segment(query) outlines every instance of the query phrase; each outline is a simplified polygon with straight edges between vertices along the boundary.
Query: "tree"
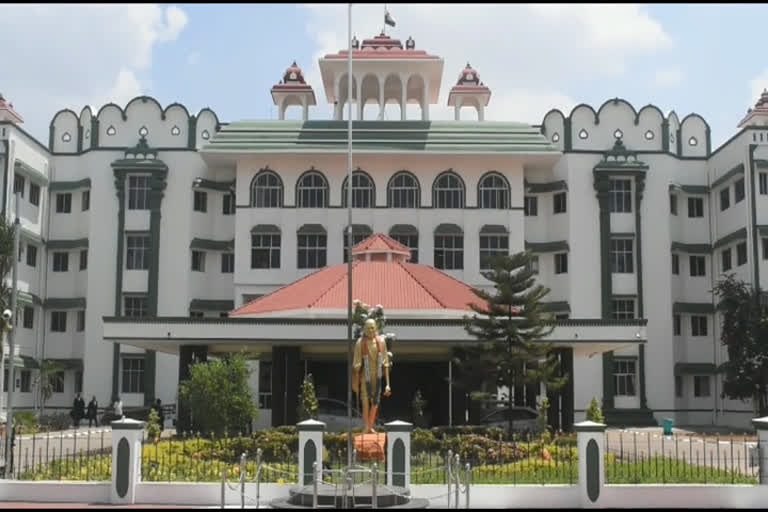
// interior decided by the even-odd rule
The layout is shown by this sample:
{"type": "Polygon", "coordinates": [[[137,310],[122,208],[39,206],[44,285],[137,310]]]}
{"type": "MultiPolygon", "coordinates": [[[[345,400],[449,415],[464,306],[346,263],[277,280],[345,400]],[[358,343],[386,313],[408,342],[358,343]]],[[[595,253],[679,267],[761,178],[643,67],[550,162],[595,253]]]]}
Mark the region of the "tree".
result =
{"type": "Polygon", "coordinates": [[[43,416],[45,402],[51,398],[54,389],[53,380],[53,376],[63,368],[58,363],[48,360],[42,360],[39,364],[39,369],[36,380],[34,381],[39,393],[39,397],[40,415],[43,416]]]}
{"type": "Polygon", "coordinates": [[[299,397],[299,404],[297,408],[297,415],[300,422],[308,419],[316,419],[318,414],[319,405],[316,396],[312,375],[308,374],[303,381],[299,397]]]}
{"type": "Polygon", "coordinates": [[[593,397],[586,411],[585,412],[586,420],[591,421],[597,423],[605,423],[605,421],[603,413],[599,403],[596,397],[593,397]]]}
{"type": "Polygon", "coordinates": [[[384,340],[388,351],[392,352],[392,346],[396,340],[396,336],[393,332],[385,333],[384,330],[386,326],[386,315],[385,317],[383,306],[379,305],[372,307],[367,304],[363,303],[359,300],[353,300],[353,314],[352,318],[353,326],[353,336],[356,341],[362,335],[365,321],[368,319],[375,319],[378,333],[384,340]]]}
{"type": "Polygon", "coordinates": [[[721,342],[727,348],[728,360],[721,365],[719,369],[724,374],[722,395],[732,399],[747,400],[752,398],[755,414],[760,418],[768,413],[768,306],[761,301],[761,292],[742,281],[736,279],[732,273],[718,281],[713,291],[719,299],[716,310],[722,314],[721,342]]]}
{"type": "MultiPolygon", "coordinates": [[[[558,389],[565,384],[567,377],[558,377],[558,362],[552,345],[542,341],[553,329],[551,316],[542,311],[542,299],[548,294],[549,289],[535,282],[534,275],[529,266],[531,253],[522,252],[509,256],[498,256],[490,259],[491,270],[483,275],[494,284],[495,291],[493,295],[481,289],[472,289],[480,300],[469,305],[475,313],[472,317],[465,316],[465,329],[480,342],[465,349],[462,360],[457,361],[465,374],[488,376],[496,386],[507,386],[508,392],[506,398],[509,408],[513,406],[513,390],[514,386],[537,385],[543,381],[549,389],[558,389]]],[[[511,433],[513,421],[510,413],[508,420],[511,433]]],[[[487,392],[474,395],[487,396],[487,392]]]]}
{"type": "Polygon", "coordinates": [[[4,216],[0,216],[0,311],[10,308],[12,289],[12,283],[7,280],[12,269],[14,253],[14,237],[13,224],[8,222],[4,216]]]}
{"type": "Polygon", "coordinates": [[[250,371],[243,353],[230,355],[222,359],[195,363],[190,368],[189,378],[180,384],[179,399],[187,405],[191,414],[193,428],[202,432],[220,435],[226,432],[234,433],[245,431],[258,413],[257,407],[253,402],[249,384],[250,371]]]}

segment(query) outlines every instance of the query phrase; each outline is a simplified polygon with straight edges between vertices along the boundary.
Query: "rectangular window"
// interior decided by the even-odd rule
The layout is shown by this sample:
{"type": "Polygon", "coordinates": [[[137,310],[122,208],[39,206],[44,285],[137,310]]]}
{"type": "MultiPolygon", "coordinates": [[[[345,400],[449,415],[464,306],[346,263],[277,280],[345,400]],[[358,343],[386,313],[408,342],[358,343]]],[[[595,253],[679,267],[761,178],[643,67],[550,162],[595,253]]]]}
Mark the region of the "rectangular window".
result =
{"type": "Polygon", "coordinates": [[[31,392],[31,382],[32,384],[31,371],[29,370],[22,370],[20,378],[21,382],[21,387],[20,391],[23,393],[27,393],[31,392]]]}
{"type": "Polygon", "coordinates": [[[537,216],[538,196],[524,196],[524,216],[537,216]]]}
{"type": "MultiPolygon", "coordinates": [[[[298,246],[297,263],[298,269],[318,268],[326,267],[327,253],[327,235],[313,234],[298,234],[297,239],[298,246]]],[[[271,255],[271,262],[274,262],[275,256],[271,255]]],[[[277,264],[275,268],[279,268],[279,258],[278,256],[277,264]]],[[[253,252],[252,254],[252,269],[253,267],[253,252]]]]}
{"type": "Polygon", "coordinates": [[[762,195],[768,195],[768,173],[762,172],[760,173],[759,174],[759,193],[762,195]]]}
{"type": "Polygon", "coordinates": [[[728,209],[730,205],[730,187],[726,186],[726,187],[720,190],[720,207],[721,211],[728,209]]]}
{"type": "Polygon", "coordinates": [[[234,273],[234,253],[221,253],[221,273],[234,273]]]}
{"type": "Polygon", "coordinates": [[[56,213],[71,213],[71,207],[72,193],[56,193],[56,213]]]}
{"type": "Polygon", "coordinates": [[[88,261],[88,251],[89,250],[85,249],[80,251],[80,261],[79,270],[85,270],[87,269],[88,261]]]}
{"type": "Polygon", "coordinates": [[[85,329],[85,312],[84,310],[80,310],[78,311],[77,312],[77,332],[83,332],[85,329]]]}
{"type": "Polygon", "coordinates": [[[557,214],[566,212],[566,195],[565,191],[560,193],[554,194],[554,213],[557,214]]]}
{"type": "Polygon", "coordinates": [[[700,376],[696,375],[698,376],[693,376],[694,382],[694,397],[710,397],[710,376],[700,376]]]}
{"type": "Polygon", "coordinates": [[[75,383],[74,381],[75,387],[75,393],[82,393],[83,373],[83,372],[79,370],[75,372],[75,383]]]}
{"type": "Polygon", "coordinates": [[[69,252],[54,252],[53,257],[53,272],[68,272],[68,260],[69,252]]]}
{"type": "Polygon", "coordinates": [[[674,253],[672,255],[672,274],[675,275],[679,275],[679,255],[674,253]]]}
{"type": "Polygon", "coordinates": [[[23,310],[23,327],[29,329],[33,329],[34,325],[34,307],[30,306],[25,306],[23,310]]]}
{"type": "Polygon", "coordinates": [[[492,258],[498,256],[505,256],[509,254],[509,235],[480,235],[480,270],[487,270],[491,268],[489,261],[492,258]]]}
{"type": "Polygon", "coordinates": [[[734,203],[738,203],[745,199],[745,182],[743,177],[734,183],[734,203]]]}
{"type": "Polygon", "coordinates": [[[703,217],[703,198],[688,197],[688,217],[691,218],[703,217]]]}
{"type": "Polygon", "coordinates": [[[31,244],[26,244],[26,257],[27,265],[32,267],[36,267],[36,261],[37,247],[31,244]]]}
{"type": "Polygon", "coordinates": [[[82,192],[81,199],[81,207],[82,211],[88,211],[90,207],[90,190],[86,190],[82,192]]]}
{"type": "Polygon", "coordinates": [[[732,268],[731,253],[731,249],[729,248],[721,251],[721,262],[722,272],[726,272],[732,268]]]}
{"type": "Polygon", "coordinates": [[[741,266],[747,262],[747,246],[746,242],[742,242],[737,244],[736,248],[737,256],[737,266],[741,266]]]}
{"type": "Polygon", "coordinates": [[[14,186],[13,193],[16,194],[18,193],[23,199],[24,195],[25,183],[25,178],[15,172],[14,177],[14,186]]]}
{"type": "Polygon", "coordinates": [[[59,371],[49,375],[49,382],[51,385],[53,393],[64,393],[64,389],[65,371],[59,371]]]}
{"type": "Polygon", "coordinates": [[[149,210],[150,185],[150,176],[128,176],[128,210],[149,210]]]}
{"type": "MultiPolygon", "coordinates": [[[[251,269],[276,269],[280,268],[281,247],[281,234],[265,234],[251,233],[252,246],[251,255],[251,269]]],[[[312,245],[321,241],[313,239],[311,240],[305,239],[304,243],[312,245]]],[[[300,242],[302,236],[316,236],[314,235],[299,235],[298,237],[300,242]]],[[[299,250],[299,259],[301,260],[303,251],[299,250]]],[[[298,267],[301,268],[320,268],[318,267],[298,267]]],[[[310,256],[304,254],[305,258],[310,256]]],[[[305,246],[308,250],[310,246],[305,246]]],[[[325,265],[323,257],[323,267],[325,265]]]]}
{"type": "Polygon", "coordinates": [[[675,397],[680,398],[683,396],[683,381],[682,376],[678,375],[676,376],[675,377],[675,397]]]}
{"type": "Polygon", "coordinates": [[[126,240],[126,269],[131,270],[149,270],[150,242],[150,235],[141,235],[127,235],[126,240]]]}
{"type": "Polygon", "coordinates": [[[192,260],[191,269],[192,271],[205,272],[205,252],[193,250],[192,253],[192,260]]]}
{"type": "Polygon", "coordinates": [[[124,316],[131,317],[145,317],[148,313],[148,298],[144,296],[135,295],[137,296],[124,296],[124,316]]]}
{"type": "Polygon", "coordinates": [[[611,273],[633,273],[633,239],[618,239],[612,238],[610,241],[610,251],[611,273]]]}
{"type": "Polygon", "coordinates": [[[673,215],[678,215],[677,199],[677,195],[673,194],[670,194],[670,213],[673,215]]]}
{"type": "Polygon", "coordinates": [[[555,274],[562,274],[568,272],[568,253],[558,253],[554,255],[554,260],[555,274]]]}
{"type": "Polygon", "coordinates": [[[51,332],[66,332],[67,311],[51,311],[51,332]]]}
{"type": "Polygon", "coordinates": [[[614,299],[612,302],[612,315],[614,319],[635,319],[635,299],[614,299]]]}
{"type": "Polygon", "coordinates": [[[682,336],[681,317],[679,314],[674,314],[673,317],[673,336],[682,336]]]}
{"type": "Polygon", "coordinates": [[[144,356],[140,357],[122,357],[122,393],[144,393],[144,356]]]}
{"type": "Polygon", "coordinates": [[[529,270],[534,274],[538,274],[539,272],[539,258],[537,255],[533,255],[527,265],[528,270],[529,270]]]}
{"type": "Polygon", "coordinates": [[[614,381],[614,388],[616,396],[636,396],[636,360],[632,359],[618,359],[614,361],[613,375],[614,381]]]}
{"type": "Polygon", "coordinates": [[[418,235],[399,235],[394,234],[390,235],[393,239],[409,248],[411,253],[410,263],[418,263],[418,235]]]}
{"type": "Polygon", "coordinates": [[[699,276],[706,276],[705,256],[691,255],[689,258],[689,270],[690,276],[694,277],[699,276]]]}
{"type": "Polygon", "coordinates": [[[30,203],[36,206],[40,206],[40,186],[34,183],[30,183],[30,188],[29,199],[30,203]]]}
{"type": "Polygon", "coordinates": [[[204,316],[202,311],[190,311],[190,318],[203,318],[203,316],[204,316]]]}
{"type": "Polygon", "coordinates": [[[207,192],[196,190],[194,191],[193,206],[193,211],[203,212],[203,213],[207,212],[207,192]]]}
{"type": "Polygon", "coordinates": [[[700,337],[707,336],[708,332],[707,317],[699,315],[691,315],[691,335],[695,337],[700,337]]]}
{"type": "Polygon", "coordinates": [[[434,267],[438,269],[451,270],[463,269],[463,235],[458,234],[452,235],[435,235],[434,258],[434,267]]]}
{"type": "Polygon", "coordinates": [[[223,196],[223,203],[222,210],[224,215],[235,215],[235,193],[225,193],[223,196]]]}
{"type": "Polygon", "coordinates": [[[610,179],[609,182],[610,186],[609,195],[609,211],[612,213],[631,213],[632,211],[631,180],[623,179],[610,179]]]}

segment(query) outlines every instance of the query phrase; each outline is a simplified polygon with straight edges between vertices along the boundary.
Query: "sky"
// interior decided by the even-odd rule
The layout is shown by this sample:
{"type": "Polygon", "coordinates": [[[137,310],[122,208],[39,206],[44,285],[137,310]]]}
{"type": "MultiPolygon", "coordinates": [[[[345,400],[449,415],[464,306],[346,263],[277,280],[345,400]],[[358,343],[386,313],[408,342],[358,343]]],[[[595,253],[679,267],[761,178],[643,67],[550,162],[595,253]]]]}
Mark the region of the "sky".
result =
{"type": "MultiPolygon", "coordinates": [[[[453,119],[453,111],[446,105],[449,90],[468,61],[492,92],[485,119],[540,124],[546,111],[557,107],[567,114],[576,104],[585,103],[598,107],[609,98],[622,97],[638,108],[652,102],[666,113],[674,110],[680,118],[695,111],[711,126],[713,150],[737,132],[735,127],[768,84],[768,61],[762,36],[768,6],[757,4],[388,4],[387,8],[398,24],[387,32],[403,41],[412,36],[417,48],[445,58],[439,102],[430,108],[431,119],[453,119]]],[[[179,101],[193,113],[210,106],[222,121],[277,118],[270,91],[294,60],[303,70],[308,83],[314,87],[319,106],[310,108],[310,119],[330,119],[332,112],[322,89],[318,58],[347,47],[347,4],[22,4],[4,4],[0,21],[0,92],[24,118],[23,128],[47,145],[49,123],[56,112],[67,107],[78,113],[88,104],[95,111],[110,100],[122,106],[141,93],[155,97],[163,106],[179,101]]],[[[385,4],[355,4],[352,9],[353,33],[361,40],[381,32],[385,4]]],[[[299,118],[299,108],[288,111],[288,118],[299,118]]]]}

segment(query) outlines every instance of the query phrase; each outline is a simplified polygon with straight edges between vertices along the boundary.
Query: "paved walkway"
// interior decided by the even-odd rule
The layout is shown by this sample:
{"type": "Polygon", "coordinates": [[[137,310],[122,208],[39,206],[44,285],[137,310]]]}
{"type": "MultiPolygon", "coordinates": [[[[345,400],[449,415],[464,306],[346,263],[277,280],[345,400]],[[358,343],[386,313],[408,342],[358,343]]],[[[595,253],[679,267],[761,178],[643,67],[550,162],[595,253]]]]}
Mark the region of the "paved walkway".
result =
{"type": "Polygon", "coordinates": [[[145,504],[123,505],[118,505],[95,503],[61,503],[39,502],[0,502],[0,509],[21,508],[32,508],[36,509],[43,508],[59,508],[63,509],[78,508],[129,508],[127,509],[145,508],[149,509],[154,508],[163,508],[161,509],[174,508],[184,509],[193,508],[221,508],[219,507],[209,507],[181,505],[159,505],[145,504]]]}

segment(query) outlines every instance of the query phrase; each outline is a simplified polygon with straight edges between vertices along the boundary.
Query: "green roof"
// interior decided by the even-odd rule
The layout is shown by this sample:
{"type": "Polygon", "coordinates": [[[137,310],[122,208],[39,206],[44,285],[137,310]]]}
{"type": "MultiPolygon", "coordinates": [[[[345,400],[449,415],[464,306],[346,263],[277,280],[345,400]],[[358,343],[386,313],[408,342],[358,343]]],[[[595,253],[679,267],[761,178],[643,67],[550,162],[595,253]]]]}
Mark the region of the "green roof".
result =
{"type": "MultiPolygon", "coordinates": [[[[354,121],[353,126],[353,151],[373,153],[445,153],[508,154],[560,154],[559,150],[554,146],[535,128],[527,124],[506,122],[416,121],[354,121]]],[[[248,153],[345,153],[347,149],[347,121],[239,121],[225,126],[202,148],[201,152],[210,154],[235,152],[248,153]]]]}

